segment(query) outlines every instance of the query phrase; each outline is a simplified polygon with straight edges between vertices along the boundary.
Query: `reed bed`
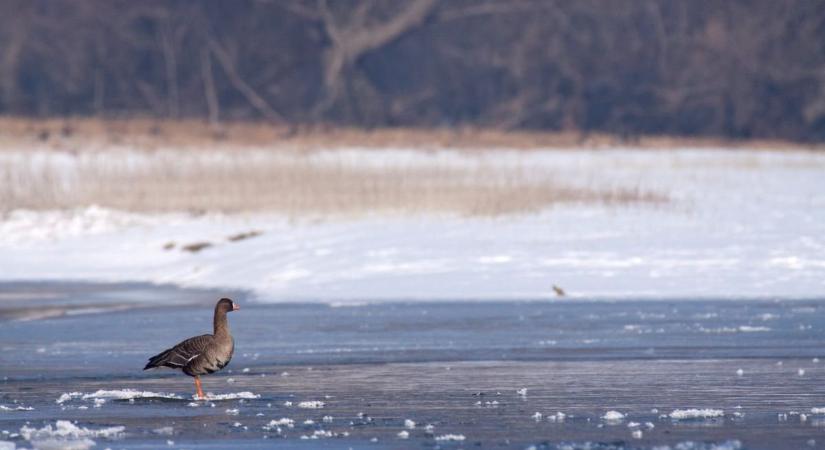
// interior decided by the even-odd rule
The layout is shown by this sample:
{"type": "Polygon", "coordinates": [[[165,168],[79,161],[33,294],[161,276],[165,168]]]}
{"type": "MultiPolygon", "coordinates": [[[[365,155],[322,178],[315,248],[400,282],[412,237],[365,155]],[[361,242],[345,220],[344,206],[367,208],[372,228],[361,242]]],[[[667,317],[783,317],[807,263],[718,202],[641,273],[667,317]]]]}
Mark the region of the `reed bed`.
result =
{"type": "Polygon", "coordinates": [[[43,210],[81,208],[91,205],[136,212],[272,212],[292,216],[355,215],[377,213],[447,213],[475,216],[490,216],[538,211],[560,203],[592,203],[615,204],[663,202],[667,199],[662,195],[637,189],[582,187],[563,182],[550,168],[527,167],[517,164],[493,165],[470,158],[448,161],[424,158],[413,162],[395,160],[392,156],[370,151],[365,164],[363,158],[353,161],[350,154],[339,157],[329,151],[323,159],[312,153],[268,151],[238,151],[228,147],[222,151],[120,151],[75,154],[49,151],[8,153],[0,154],[0,209],[7,211],[15,209],[43,210]]]}

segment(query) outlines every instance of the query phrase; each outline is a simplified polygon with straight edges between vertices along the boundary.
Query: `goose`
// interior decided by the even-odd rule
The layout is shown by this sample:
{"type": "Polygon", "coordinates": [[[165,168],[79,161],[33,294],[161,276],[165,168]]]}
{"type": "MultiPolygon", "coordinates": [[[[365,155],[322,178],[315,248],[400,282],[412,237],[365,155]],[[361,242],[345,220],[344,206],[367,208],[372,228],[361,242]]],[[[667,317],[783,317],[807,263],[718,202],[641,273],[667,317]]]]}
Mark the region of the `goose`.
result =
{"type": "Polygon", "coordinates": [[[213,322],[213,334],[205,334],[187,339],[168,349],[150,358],[143,370],[159,367],[168,367],[174,369],[180,369],[184,373],[194,378],[197,398],[202,399],[206,398],[202,390],[200,376],[213,373],[225,367],[231,360],[234,349],[234,342],[229,329],[227,318],[227,312],[239,310],[239,306],[228,298],[221,298],[215,306],[213,322]]]}

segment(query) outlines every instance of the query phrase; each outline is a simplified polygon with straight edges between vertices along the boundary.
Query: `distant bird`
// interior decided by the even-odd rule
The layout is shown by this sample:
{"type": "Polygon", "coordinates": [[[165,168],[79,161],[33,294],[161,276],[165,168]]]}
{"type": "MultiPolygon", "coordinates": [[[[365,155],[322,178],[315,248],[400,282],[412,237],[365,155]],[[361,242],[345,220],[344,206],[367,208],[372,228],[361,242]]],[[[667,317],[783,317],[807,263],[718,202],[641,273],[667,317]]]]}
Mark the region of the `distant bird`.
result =
{"type": "Polygon", "coordinates": [[[234,347],[234,342],[229,329],[226,313],[238,310],[239,306],[230,299],[222,297],[215,306],[213,322],[213,334],[207,334],[190,338],[150,358],[143,370],[158,367],[167,367],[175,369],[181,369],[185,374],[194,377],[198,398],[205,399],[199,376],[213,373],[225,367],[230,361],[233,355],[234,347]]]}
{"type": "Polygon", "coordinates": [[[566,295],[565,291],[560,287],[556,285],[553,285],[552,288],[556,295],[560,297],[562,297],[566,295]]]}

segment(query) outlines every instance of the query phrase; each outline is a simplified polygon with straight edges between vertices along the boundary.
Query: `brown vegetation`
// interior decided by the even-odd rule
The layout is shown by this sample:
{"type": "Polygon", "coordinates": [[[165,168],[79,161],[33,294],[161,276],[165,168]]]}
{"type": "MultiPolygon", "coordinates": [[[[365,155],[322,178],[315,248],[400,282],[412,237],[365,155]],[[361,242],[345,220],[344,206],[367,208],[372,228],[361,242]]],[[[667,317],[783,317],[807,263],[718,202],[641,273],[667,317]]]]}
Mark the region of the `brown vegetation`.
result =
{"type": "MultiPolygon", "coordinates": [[[[367,214],[376,212],[421,213],[453,213],[471,215],[492,215],[534,211],[565,202],[622,204],[665,201],[664,194],[643,191],[633,187],[590,187],[572,186],[550,167],[534,168],[521,164],[498,167],[466,154],[466,164],[441,163],[437,158],[418,164],[352,164],[332,153],[320,162],[315,152],[298,152],[275,146],[262,151],[229,143],[201,151],[165,147],[124,154],[131,146],[118,150],[103,146],[104,151],[55,152],[49,149],[34,163],[27,159],[28,151],[7,151],[0,160],[0,204],[5,211],[18,208],[39,209],[68,209],[94,205],[130,211],[151,212],[274,212],[292,216],[305,215],[313,216],[367,214]]],[[[255,237],[255,232],[228,238],[234,240],[255,237]]],[[[89,147],[76,142],[63,150],[89,147]]]]}
{"type": "Polygon", "coordinates": [[[791,149],[823,149],[822,144],[806,144],[789,141],[765,139],[744,140],[706,137],[638,136],[631,140],[612,134],[584,134],[574,131],[536,131],[470,127],[429,129],[399,128],[364,129],[326,126],[305,126],[292,129],[262,122],[229,122],[215,125],[199,120],[162,120],[149,118],[115,119],[70,118],[62,119],[30,119],[15,117],[0,117],[0,151],[42,148],[75,152],[85,152],[98,150],[111,151],[119,147],[144,150],[163,148],[174,148],[180,150],[199,150],[230,145],[236,148],[269,148],[275,150],[313,150],[346,147],[375,148],[404,148],[430,150],[447,148],[460,149],[521,149],[560,148],[566,149],[627,147],[657,149],[682,148],[737,148],[778,150],[791,149]]]}

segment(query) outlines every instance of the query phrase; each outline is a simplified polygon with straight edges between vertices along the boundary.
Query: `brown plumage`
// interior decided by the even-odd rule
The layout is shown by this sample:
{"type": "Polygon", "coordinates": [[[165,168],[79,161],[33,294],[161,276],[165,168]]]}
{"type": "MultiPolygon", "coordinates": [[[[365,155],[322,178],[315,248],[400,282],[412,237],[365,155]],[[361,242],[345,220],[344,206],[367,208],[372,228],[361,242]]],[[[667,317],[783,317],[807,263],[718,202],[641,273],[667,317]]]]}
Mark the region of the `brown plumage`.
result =
{"type": "Polygon", "coordinates": [[[213,334],[207,334],[190,338],[150,358],[143,370],[158,367],[168,367],[181,370],[186,374],[195,378],[195,382],[198,398],[205,398],[202,389],[200,379],[201,375],[210,374],[223,368],[230,362],[234,349],[234,342],[229,329],[226,313],[240,309],[233,301],[227,298],[222,298],[215,306],[213,322],[213,334]]]}

